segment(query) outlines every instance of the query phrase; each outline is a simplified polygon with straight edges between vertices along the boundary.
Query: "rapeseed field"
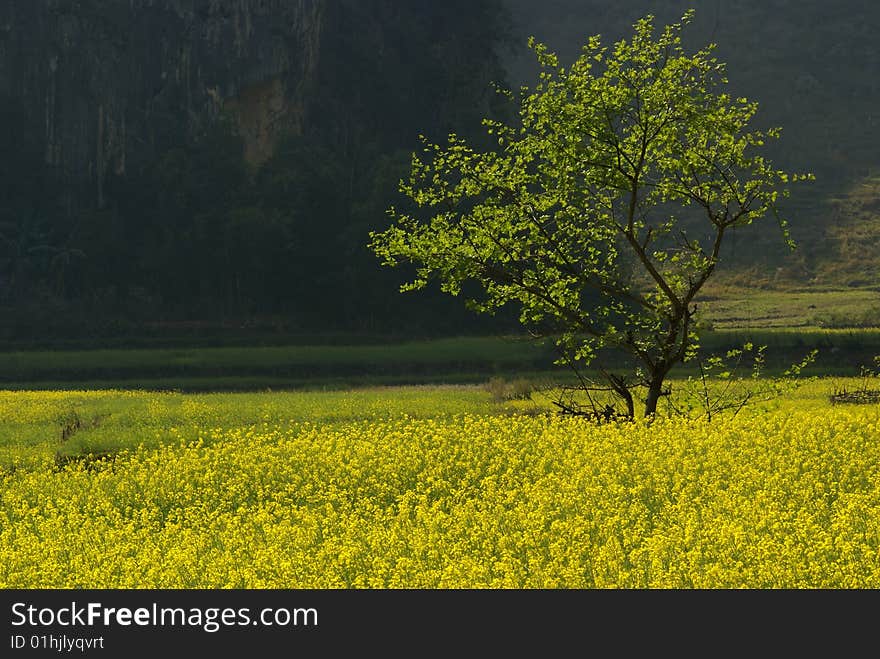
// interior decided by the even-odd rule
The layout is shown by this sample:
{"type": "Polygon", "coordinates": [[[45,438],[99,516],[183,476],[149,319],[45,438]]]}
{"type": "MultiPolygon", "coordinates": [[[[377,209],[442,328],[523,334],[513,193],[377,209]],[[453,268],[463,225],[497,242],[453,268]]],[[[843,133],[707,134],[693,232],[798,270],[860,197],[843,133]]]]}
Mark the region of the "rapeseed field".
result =
{"type": "Polygon", "coordinates": [[[598,426],[585,419],[558,416],[538,400],[498,404],[478,387],[418,387],[336,392],[187,395],[136,391],[0,392],[0,588],[880,588],[880,405],[828,405],[829,383],[819,381],[776,403],[711,420],[670,418],[598,426]]]}

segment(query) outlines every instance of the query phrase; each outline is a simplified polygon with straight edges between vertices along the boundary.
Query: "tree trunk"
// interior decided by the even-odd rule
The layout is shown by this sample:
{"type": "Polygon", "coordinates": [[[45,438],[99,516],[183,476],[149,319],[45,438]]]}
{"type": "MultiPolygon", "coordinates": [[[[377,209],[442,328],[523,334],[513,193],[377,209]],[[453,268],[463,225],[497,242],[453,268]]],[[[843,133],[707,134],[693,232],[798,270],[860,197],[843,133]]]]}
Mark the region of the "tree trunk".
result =
{"type": "Polygon", "coordinates": [[[627,417],[631,420],[635,418],[635,409],[633,397],[624,377],[611,374],[607,374],[606,378],[610,383],[615,392],[619,395],[626,405],[627,411],[627,417]]]}
{"type": "Polygon", "coordinates": [[[658,402],[663,392],[663,384],[666,374],[663,370],[652,374],[645,403],[645,418],[650,418],[655,416],[658,402]]]}
{"type": "Polygon", "coordinates": [[[625,388],[623,396],[627,409],[627,416],[629,420],[635,420],[635,408],[633,398],[631,392],[625,388]]]}

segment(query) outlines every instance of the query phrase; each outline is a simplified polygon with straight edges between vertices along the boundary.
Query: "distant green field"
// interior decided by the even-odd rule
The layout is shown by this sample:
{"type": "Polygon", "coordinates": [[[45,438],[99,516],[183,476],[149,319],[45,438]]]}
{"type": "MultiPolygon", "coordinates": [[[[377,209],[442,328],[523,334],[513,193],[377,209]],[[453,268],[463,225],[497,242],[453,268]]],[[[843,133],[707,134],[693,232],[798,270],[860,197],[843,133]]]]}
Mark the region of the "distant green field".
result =
{"type": "Polygon", "coordinates": [[[720,289],[707,293],[699,303],[701,318],[717,330],[790,329],[847,328],[880,328],[880,290],[863,288],[828,290],[817,290],[804,289],[794,290],[761,288],[757,287],[732,287],[720,289]]]}
{"type": "Polygon", "coordinates": [[[18,389],[41,388],[112,388],[123,386],[157,389],[247,389],[273,387],[346,386],[353,384],[394,384],[441,380],[472,381],[492,374],[545,369],[551,366],[554,354],[547,347],[516,337],[464,337],[387,345],[326,346],[320,345],[138,349],[25,351],[0,353],[0,388],[18,389]]]}
{"type": "MultiPolygon", "coordinates": [[[[481,382],[493,376],[515,377],[522,376],[565,379],[571,375],[565,368],[553,364],[556,355],[549,343],[537,343],[522,337],[463,337],[382,345],[305,345],[238,347],[206,347],[21,351],[0,353],[0,389],[102,389],[125,388],[195,391],[249,391],[265,389],[340,388],[378,385],[481,382]]],[[[880,329],[855,329],[757,328],[703,332],[702,343],[706,353],[723,352],[747,342],[767,346],[767,366],[771,373],[800,360],[811,348],[820,350],[812,374],[855,375],[880,352],[880,329]]]]}

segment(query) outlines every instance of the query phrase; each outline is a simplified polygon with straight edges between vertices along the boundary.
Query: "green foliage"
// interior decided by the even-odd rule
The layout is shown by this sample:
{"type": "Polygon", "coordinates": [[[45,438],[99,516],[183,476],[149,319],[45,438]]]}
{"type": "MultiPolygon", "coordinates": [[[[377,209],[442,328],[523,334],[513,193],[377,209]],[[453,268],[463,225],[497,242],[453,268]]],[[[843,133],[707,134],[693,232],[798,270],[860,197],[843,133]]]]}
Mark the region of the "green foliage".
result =
{"type": "Polygon", "coordinates": [[[624,353],[638,364],[644,376],[635,377],[606,373],[610,386],[626,403],[630,417],[633,413],[632,388],[646,386],[645,415],[653,415],[670,368],[693,356],[697,343],[694,298],[716,269],[725,234],[775,215],[785,241],[791,244],[786,219],[779,214],[777,201],[788,195],[788,184],[813,177],[778,170],[759,153],[765,142],[779,137],[779,129],[749,130],[758,104],[725,93],[725,66],[714,57],[712,44],[691,54],[682,47],[681,32],[694,13],[688,11],[680,21],[655,33],[652,15],[637,21],[632,37],[605,48],[598,36],[591,37],[574,63],[566,69],[545,45],[530,40],[541,69],[536,86],[520,90],[518,124],[485,119],[486,130],[498,147],[482,152],[454,133],[443,146],[425,140],[422,152],[413,156],[410,176],[399,188],[417,207],[416,211],[389,209],[395,223],[385,231],[372,233],[370,246],[388,267],[414,263],[417,274],[402,290],[422,289],[434,278],[446,293],[465,296],[471,309],[491,314],[511,303],[519,306],[521,323],[537,334],[555,336],[564,364],[590,364],[606,353],[624,353]],[[476,283],[476,294],[466,293],[476,283]]]}
{"type": "Polygon", "coordinates": [[[728,413],[735,417],[746,405],[772,400],[789,393],[806,383],[807,379],[799,377],[805,369],[815,361],[819,349],[813,349],[800,361],[790,366],[779,376],[769,377],[765,373],[767,345],[757,346],[747,342],[742,347],[729,350],[723,355],[711,355],[705,358],[697,357],[698,374],[690,376],[676,385],[676,395],[667,397],[670,411],[677,415],[690,417],[701,416],[710,421],[721,414],[728,413]]]}
{"type": "MultiPolygon", "coordinates": [[[[662,0],[627,0],[611,3],[600,0],[555,0],[551,3],[536,3],[532,0],[508,0],[522,39],[531,34],[543,40],[551,40],[561,61],[567,64],[578,55],[586,27],[613,41],[626,33],[635,18],[652,12],[662,24],[676,20],[688,5],[699,9],[685,36],[688,45],[717,39],[719,57],[729,65],[731,93],[759,97],[761,104],[756,120],[763,126],[785,125],[784,139],[766,144],[766,155],[785,167],[802,167],[814,172],[819,180],[783,203],[792,221],[792,233],[802,248],[790,254],[779,241],[752,241],[750,231],[726,241],[724,252],[726,264],[717,281],[753,267],[760,276],[770,275],[774,287],[784,283],[801,287],[849,286],[870,287],[877,280],[880,252],[866,247],[876,243],[878,206],[870,207],[850,191],[880,173],[876,146],[880,138],[880,123],[875,112],[880,98],[876,35],[870,27],[880,22],[880,4],[851,2],[831,3],[811,0],[788,6],[775,2],[724,2],[702,3],[662,0]]],[[[530,53],[522,46],[510,63],[511,80],[527,80],[532,70],[530,53]]],[[[752,285],[755,278],[744,272],[745,285],[752,285]]]]}

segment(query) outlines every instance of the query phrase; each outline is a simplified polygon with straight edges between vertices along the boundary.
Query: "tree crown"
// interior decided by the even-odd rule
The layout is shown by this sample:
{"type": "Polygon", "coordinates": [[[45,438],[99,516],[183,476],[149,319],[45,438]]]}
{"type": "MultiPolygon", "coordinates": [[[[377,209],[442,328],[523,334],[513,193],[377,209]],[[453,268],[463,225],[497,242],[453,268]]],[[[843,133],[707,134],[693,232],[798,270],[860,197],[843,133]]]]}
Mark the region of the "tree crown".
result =
{"type": "Polygon", "coordinates": [[[631,38],[605,48],[599,36],[590,37],[576,61],[566,69],[545,45],[529,40],[542,70],[535,87],[520,89],[518,122],[483,121],[498,149],[478,152],[453,133],[443,146],[424,141],[423,151],[413,155],[411,175],[399,188],[413,202],[409,210],[389,209],[395,223],[385,231],[371,234],[371,247],[387,265],[416,264],[416,277],[402,289],[419,289],[434,277],[448,294],[459,295],[465,282],[477,282],[479,292],[467,300],[477,311],[490,312],[511,302],[519,303],[523,325],[555,336],[568,357],[589,362],[604,348],[624,349],[651,374],[666,373],[673,364],[688,357],[696,344],[694,299],[718,264],[723,237],[733,228],[749,225],[771,214],[777,218],[785,240],[791,244],[787,223],[777,209],[791,182],[812,177],[778,170],[759,153],[766,140],[779,138],[780,129],[749,129],[758,104],[726,93],[725,67],[714,55],[713,44],[689,55],[682,46],[681,32],[694,13],[688,11],[680,21],[655,33],[652,15],[637,21],[631,38]]]}

